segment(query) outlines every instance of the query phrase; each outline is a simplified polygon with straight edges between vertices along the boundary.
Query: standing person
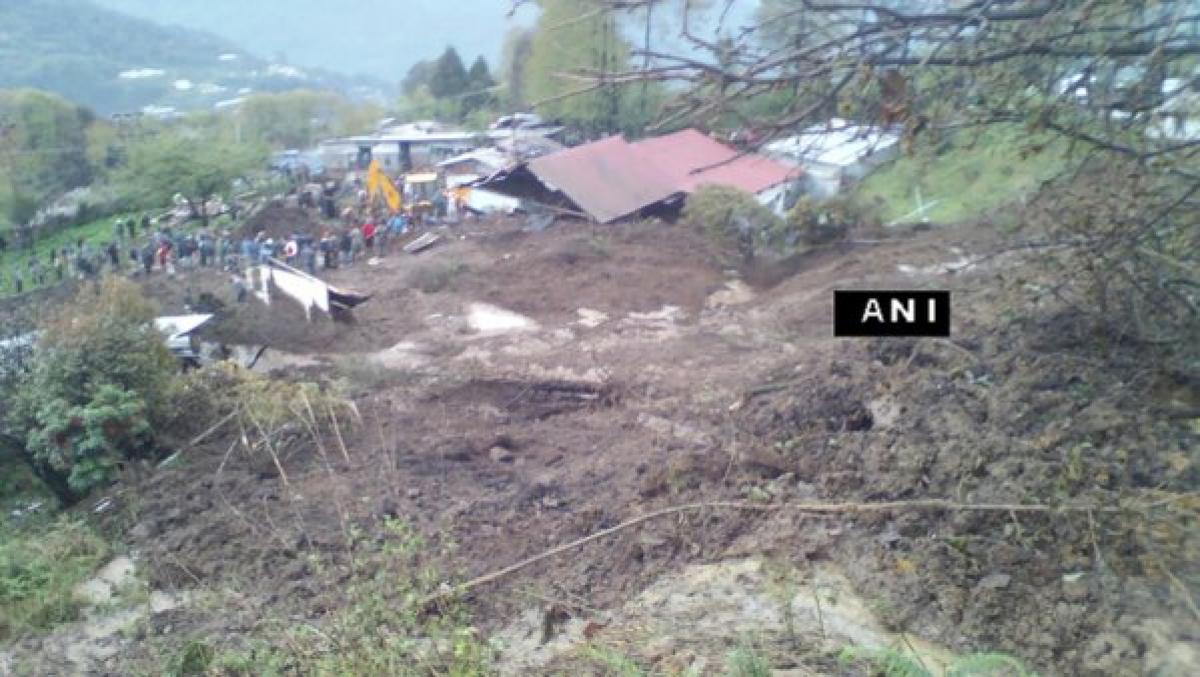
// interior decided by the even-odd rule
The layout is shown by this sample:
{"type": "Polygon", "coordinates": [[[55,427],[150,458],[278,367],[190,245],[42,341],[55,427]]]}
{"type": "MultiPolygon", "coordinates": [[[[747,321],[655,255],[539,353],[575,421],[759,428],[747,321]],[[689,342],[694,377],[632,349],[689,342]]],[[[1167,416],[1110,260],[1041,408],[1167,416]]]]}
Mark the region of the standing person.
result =
{"type": "Polygon", "coordinates": [[[132,243],[136,236],[136,231],[137,223],[133,217],[130,217],[125,220],[126,231],[128,240],[132,243]]]}
{"type": "Polygon", "coordinates": [[[350,265],[353,247],[353,239],[350,232],[353,229],[346,229],[342,231],[339,240],[339,245],[343,265],[350,265]]]}
{"type": "Polygon", "coordinates": [[[124,219],[118,218],[113,221],[113,230],[114,240],[120,241],[124,238],[125,232],[125,228],[124,219]]]}
{"type": "Polygon", "coordinates": [[[143,213],[141,220],[141,226],[144,234],[149,234],[151,229],[152,221],[148,213],[143,213]]]}
{"type": "Polygon", "coordinates": [[[369,218],[362,226],[362,233],[364,245],[366,250],[373,250],[376,231],[375,223],[373,218],[369,218]]]}
{"type": "Polygon", "coordinates": [[[303,265],[305,270],[311,275],[316,275],[317,261],[316,251],[311,242],[306,239],[300,246],[300,260],[303,265]]]}
{"type": "Polygon", "coordinates": [[[202,233],[199,242],[201,267],[208,267],[214,256],[214,245],[212,236],[207,233],[202,233]]]}
{"type": "Polygon", "coordinates": [[[159,266],[162,270],[167,271],[171,250],[171,242],[169,238],[163,238],[161,242],[159,243],[157,251],[157,258],[159,266]]]}
{"type": "Polygon", "coordinates": [[[19,295],[23,293],[24,288],[24,284],[18,267],[14,266],[12,274],[13,284],[16,294],[19,295]]]}
{"type": "Polygon", "coordinates": [[[36,287],[41,286],[45,283],[42,274],[42,268],[40,262],[32,255],[29,260],[29,275],[31,283],[31,287],[36,287]]]}
{"type": "Polygon", "coordinates": [[[321,240],[320,245],[324,258],[324,269],[330,269],[336,268],[337,262],[338,241],[333,232],[327,230],[321,240]]]}
{"type": "Polygon", "coordinates": [[[242,276],[236,274],[231,276],[232,283],[235,293],[236,303],[245,303],[248,293],[248,289],[245,281],[242,276]]]}
{"type": "Polygon", "coordinates": [[[223,231],[216,244],[216,264],[218,268],[222,270],[226,269],[231,245],[230,236],[229,231],[223,231]]]}
{"type": "Polygon", "coordinates": [[[387,255],[388,251],[389,235],[389,229],[385,226],[380,228],[375,232],[375,237],[377,241],[377,255],[382,257],[387,255]]]}
{"type": "Polygon", "coordinates": [[[350,233],[351,237],[351,264],[362,255],[365,240],[363,236],[363,232],[360,229],[352,228],[350,233]]]}
{"type": "Polygon", "coordinates": [[[120,251],[116,242],[115,241],[107,244],[105,251],[108,257],[109,262],[114,272],[119,272],[120,266],[120,251]]]}
{"type": "Polygon", "coordinates": [[[259,256],[260,261],[267,264],[271,258],[275,256],[275,244],[273,238],[268,238],[260,245],[259,256]]]}
{"type": "Polygon", "coordinates": [[[152,271],[155,255],[155,250],[152,238],[146,238],[140,250],[140,260],[145,274],[149,275],[152,271]]]}
{"type": "Polygon", "coordinates": [[[284,244],[283,250],[285,261],[288,265],[295,266],[300,252],[300,246],[295,235],[284,244]]]}
{"type": "Polygon", "coordinates": [[[253,265],[257,264],[258,260],[259,243],[255,239],[245,236],[242,241],[242,255],[246,262],[246,265],[253,265]]]}
{"type": "Polygon", "coordinates": [[[63,282],[65,271],[65,262],[62,256],[57,252],[52,252],[51,256],[52,258],[52,266],[55,271],[56,282],[63,282]]]}

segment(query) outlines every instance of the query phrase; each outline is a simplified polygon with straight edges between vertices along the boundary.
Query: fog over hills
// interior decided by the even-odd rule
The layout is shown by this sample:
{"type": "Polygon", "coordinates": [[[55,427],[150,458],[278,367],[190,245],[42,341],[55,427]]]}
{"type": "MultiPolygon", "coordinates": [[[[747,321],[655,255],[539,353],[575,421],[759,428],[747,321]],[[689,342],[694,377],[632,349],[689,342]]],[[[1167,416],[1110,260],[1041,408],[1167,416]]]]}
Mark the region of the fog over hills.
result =
{"type": "Polygon", "coordinates": [[[514,19],[507,16],[511,3],[507,0],[360,0],[349,2],[313,0],[95,0],[103,6],[162,23],[178,25],[212,33],[235,42],[258,57],[285,61],[300,68],[322,68],[348,74],[362,74],[393,83],[400,81],[413,63],[436,56],[449,44],[453,44],[467,62],[482,54],[492,64],[498,59],[506,31],[513,25],[531,25],[536,17],[535,7],[523,8],[514,19]]]}
{"type": "MultiPolygon", "coordinates": [[[[390,87],[317,68],[295,68],[258,57],[236,41],[192,26],[164,25],[118,12],[84,0],[0,0],[0,88],[31,88],[54,92],[105,115],[147,109],[203,110],[252,92],[277,91],[301,88],[330,89],[361,97],[390,97],[390,87]]],[[[200,5],[190,1],[180,4],[200,5]]]]}

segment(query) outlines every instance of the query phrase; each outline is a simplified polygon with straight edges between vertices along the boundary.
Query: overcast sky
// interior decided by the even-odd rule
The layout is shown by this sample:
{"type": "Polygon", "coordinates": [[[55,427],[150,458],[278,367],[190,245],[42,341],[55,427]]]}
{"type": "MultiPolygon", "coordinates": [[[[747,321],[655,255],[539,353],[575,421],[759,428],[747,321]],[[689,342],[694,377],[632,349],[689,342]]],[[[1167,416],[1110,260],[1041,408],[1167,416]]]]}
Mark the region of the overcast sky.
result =
{"type": "Polygon", "coordinates": [[[366,74],[390,82],[399,82],[414,62],[436,56],[449,44],[454,44],[467,64],[481,54],[492,64],[497,60],[508,27],[534,24],[537,10],[529,6],[512,19],[508,18],[509,0],[93,0],[100,5],[159,22],[181,25],[218,34],[267,59],[284,53],[290,64],[303,67],[321,67],[349,74],[366,74]]]}
{"type": "MultiPolygon", "coordinates": [[[[534,24],[538,10],[528,2],[514,18],[507,16],[513,0],[93,0],[104,6],[158,22],[181,25],[211,32],[234,41],[264,59],[284,54],[291,65],[323,68],[348,74],[366,74],[393,84],[401,80],[414,62],[436,57],[448,45],[455,45],[467,66],[476,56],[483,55],[495,69],[506,33],[511,27],[534,24]]],[[[655,11],[654,43],[658,49],[687,50],[677,38],[680,0],[664,0],[655,11]]],[[[712,6],[693,15],[692,29],[700,34],[715,28],[725,2],[693,0],[693,5],[712,6]]],[[[726,33],[750,21],[758,0],[736,0],[725,18],[726,33]]],[[[628,26],[631,39],[641,40],[641,31],[628,26]]]]}

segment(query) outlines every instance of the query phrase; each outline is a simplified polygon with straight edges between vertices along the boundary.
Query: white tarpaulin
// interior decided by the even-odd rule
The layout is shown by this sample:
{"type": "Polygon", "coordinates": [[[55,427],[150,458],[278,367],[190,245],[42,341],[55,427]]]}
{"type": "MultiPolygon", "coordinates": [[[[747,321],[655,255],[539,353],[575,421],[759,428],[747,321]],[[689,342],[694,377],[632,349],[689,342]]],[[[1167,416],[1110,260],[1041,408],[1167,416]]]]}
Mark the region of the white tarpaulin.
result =
{"type": "Polygon", "coordinates": [[[475,211],[483,213],[497,213],[512,214],[520,208],[520,200],[487,190],[476,188],[470,188],[465,201],[465,206],[475,211]]]}
{"type": "Polygon", "coordinates": [[[329,294],[328,285],[316,278],[277,268],[269,269],[272,280],[279,291],[300,303],[305,309],[306,314],[311,320],[311,309],[316,308],[329,313],[329,294]]]}
{"type": "Polygon", "coordinates": [[[178,316],[163,316],[155,319],[156,328],[171,339],[188,334],[212,319],[213,315],[209,314],[193,314],[178,316]]]}

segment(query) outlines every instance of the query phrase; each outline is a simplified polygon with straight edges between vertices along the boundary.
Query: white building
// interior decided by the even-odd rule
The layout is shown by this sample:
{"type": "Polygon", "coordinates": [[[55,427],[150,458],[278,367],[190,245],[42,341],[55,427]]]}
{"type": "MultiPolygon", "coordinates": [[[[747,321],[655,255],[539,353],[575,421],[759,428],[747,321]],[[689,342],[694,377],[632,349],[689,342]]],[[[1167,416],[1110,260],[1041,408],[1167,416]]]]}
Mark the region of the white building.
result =
{"type": "Polygon", "coordinates": [[[819,197],[830,197],[836,195],[848,184],[859,180],[876,167],[894,156],[899,146],[899,135],[873,127],[854,125],[840,118],[833,118],[827,124],[810,127],[797,135],[768,143],[763,149],[764,154],[804,169],[804,192],[819,197]]]}

